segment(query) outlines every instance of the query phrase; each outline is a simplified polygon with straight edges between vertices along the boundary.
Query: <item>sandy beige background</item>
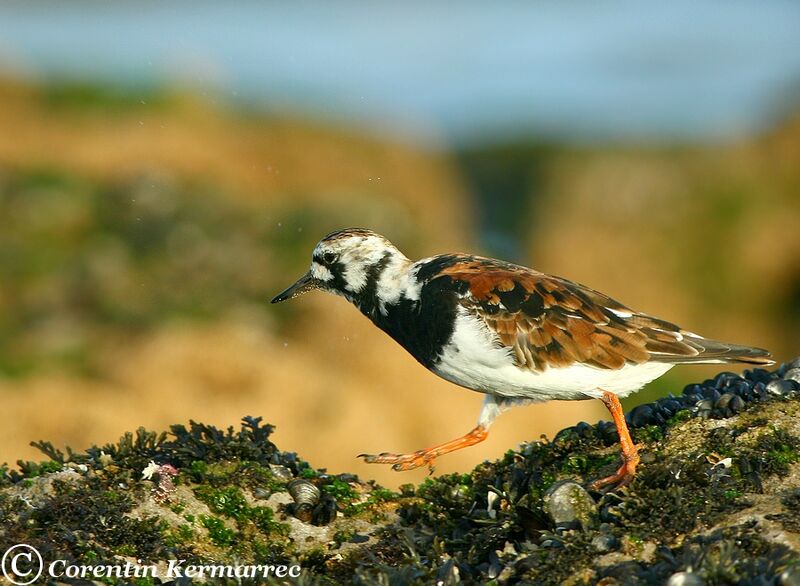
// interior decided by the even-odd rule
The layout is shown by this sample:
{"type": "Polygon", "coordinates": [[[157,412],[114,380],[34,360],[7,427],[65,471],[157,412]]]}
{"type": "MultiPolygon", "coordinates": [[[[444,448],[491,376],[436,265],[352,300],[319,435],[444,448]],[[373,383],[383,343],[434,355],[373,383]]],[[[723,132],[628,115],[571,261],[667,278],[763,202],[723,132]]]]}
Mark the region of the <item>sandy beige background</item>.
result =
{"type": "MultiPolygon", "coordinates": [[[[41,457],[28,443],[39,438],[79,449],[111,441],[140,426],[158,430],[193,419],[221,426],[236,425],[243,415],[260,415],[277,427],[274,442],[333,472],[352,471],[392,487],[424,478],[425,470],[398,474],[355,458],[360,452],[411,451],[461,435],[474,425],[483,398],[431,375],[343,300],[317,293],[274,307],[267,301],[304,271],[308,255],[320,236],[344,225],[365,225],[382,232],[413,257],[458,250],[480,252],[475,206],[458,163],[443,150],[422,150],[297,120],[237,113],[182,94],[164,95],[156,105],[131,103],[111,108],[105,100],[76,106],[50,99],[46,89],[9,79],[0,85],[0,185],[12,185],[16,177],[43,168],[88,185],[135,181],[140,177],[159,177],[152,190],[157,201],[161,184],[177,185],[201,202],[206,186],[229,207],[270,218],[274,238],[260,247],[230,245],[219,264],[252,280],[262,299],[232,297],[195,320],[191,315],[169,315],[144,327],[96,327],[90,315],[66,309],[62,319],[31,323],[5,339],[2,353],[31,352],[39,361],[23,373],[0,376],[0,462],[41,457]],[[68,344],[78,336],[86,340],[92,373],[78,371],[38,350],[68,344]],[[285,220],[299,208],[308,220],[285,220]]],[[[530,218],[523,244],[530,265],[591,285],[633,306],[709,336],[771,348],[780,360],[800,353],[800,123],[792,119],[766,135],[717,146],[686,148],[560,148],[547,153],[542,177],[528,207],[530,218]]],[[[521,408],[500,417],[485,444],[440,459],[436,473],[467,470],[484,459],[495,458],[523,441],[551,435],[565,426],[606,417],[601,403],[553,403],[521,408]]],[[[99,296],[134,305],[150,299],[151,293],[118,258],[97,247],[99,296]]],[[[0,285],[0,311],[12,316],[30,299],[53,299],[53,308],[63,301],[57,276],[0,285]]],[[[67,191],[40,234],[27,230],[35,219],[23,219],[22,233],[42,238],[42,247],[59,246],[46,238],[52,231],[81,230],[90,220],[67,191]]],[[[681,367],[629,404],[672,391],[717,369],[681,367]]],[[[236,243],[244,235],[227,225],[219,242],[236,243]]],[[[223,249],[211,243],[209,254],[223,249]]]]}

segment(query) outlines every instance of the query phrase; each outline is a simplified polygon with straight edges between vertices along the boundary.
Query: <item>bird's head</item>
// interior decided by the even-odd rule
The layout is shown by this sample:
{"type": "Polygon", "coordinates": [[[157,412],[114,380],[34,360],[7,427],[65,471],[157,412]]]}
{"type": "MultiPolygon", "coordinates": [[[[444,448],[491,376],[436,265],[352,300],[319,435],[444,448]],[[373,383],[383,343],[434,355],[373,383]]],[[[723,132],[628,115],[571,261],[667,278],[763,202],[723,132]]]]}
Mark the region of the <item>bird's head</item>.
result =
{"type": "Polygon", "coordinates": [[[314,248],[310,270],[292,285],[272,299],[272,304],[290,299],[312,290],[321,289],[343,296],[356,303],[368,296],[374,297],[377,291],[378,283],[386,269],[397,269],[398,265],[410,263],[407,258],[390,242],[382,236],[369,230],[358,228],[350,228],[332,233],[323,238],[314,248]]]}

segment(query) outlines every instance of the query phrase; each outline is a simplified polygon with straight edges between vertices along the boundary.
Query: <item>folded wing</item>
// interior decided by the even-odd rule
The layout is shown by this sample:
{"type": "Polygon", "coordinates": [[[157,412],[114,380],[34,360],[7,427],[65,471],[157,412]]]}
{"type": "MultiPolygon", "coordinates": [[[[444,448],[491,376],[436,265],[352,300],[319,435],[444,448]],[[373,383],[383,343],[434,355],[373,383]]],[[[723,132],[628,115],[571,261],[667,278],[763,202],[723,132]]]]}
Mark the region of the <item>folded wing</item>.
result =
{"type": "Polygon", "coordinates": [[[773,362],[765,350],[710,340],[682,329],[671,323],[633,310],[603,294],[568,280],[543,274],[528,268],[487,258],[462,255],[435,257],[430,265],[436,271],[429,275],[431,281],[440,279],[441,289],[455,292],[463,309],[479,317],[497,337],[498,343],[511,349],[518,366],[540,371],[554,367],[565,367],[578,362],[604,369],[618,369],[628,364],[638,364],[649,361],[670,363],[739,362],[767,365],[773,362]]]}

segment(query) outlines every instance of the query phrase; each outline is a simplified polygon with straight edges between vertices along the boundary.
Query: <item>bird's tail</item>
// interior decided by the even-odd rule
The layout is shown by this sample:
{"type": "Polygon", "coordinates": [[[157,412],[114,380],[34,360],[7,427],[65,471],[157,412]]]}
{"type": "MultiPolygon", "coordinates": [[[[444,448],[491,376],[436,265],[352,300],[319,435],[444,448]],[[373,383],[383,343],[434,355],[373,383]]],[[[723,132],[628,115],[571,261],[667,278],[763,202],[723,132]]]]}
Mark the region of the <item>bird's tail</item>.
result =
{"type": "Polygon", "coordinates": [[[698,351],[698,355],[690,356],[674,356],[674,363],[723,363],[738,362],[761,366],[769,366],[775,364],[770,352],[764,349],[745,346],[708,339],[697,336],[685,336],[683,341],[698,351]]]}

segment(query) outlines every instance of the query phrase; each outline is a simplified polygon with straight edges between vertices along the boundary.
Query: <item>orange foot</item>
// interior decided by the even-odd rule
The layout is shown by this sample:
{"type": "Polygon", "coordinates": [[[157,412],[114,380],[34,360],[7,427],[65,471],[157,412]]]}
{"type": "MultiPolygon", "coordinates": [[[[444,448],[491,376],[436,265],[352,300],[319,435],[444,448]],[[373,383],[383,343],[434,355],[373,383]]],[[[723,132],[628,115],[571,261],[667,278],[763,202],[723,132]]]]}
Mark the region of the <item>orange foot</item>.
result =
{"type": "Polygon", "coordinates": [[[598,480],[591,484],[591,488],[596,489],[612,484],[616,484],[618,488],[628,485],[634,478],[640,459],[637,446],[633,442],[626,423],[621,405],[618,398],[614,393],[604,391],[601,399],[610,412],[618,432],[623,460],[623,464],[615,474],[598,480]]]}
{"type": "Polygon", "coordinates": [[[634,478],[639,460],[638,452],[631,460],[625,460],[622,465],[615,474],[597,480],[590,485],[592,489],[596,490],[609,485],[616,485],[616,488],[620,488],[629,484],[634,478]]]}
{"type": "Polygon", "coordinates": [[[390,453],[382,453],[377,455],[362,454],[358,456],[363,458],[366,463],[392,464],[392,469],[396,471],[408,471],[426,465],[433,473],[433,463],[436,457],[479,443],[487,438],[488,432],[484,426],[479,425],[461,437],[437,446],[402,455],[390,453]]]}
{"type": "Polygon", "coordinates": [[[425,450],[420,450],[410,454],[396,454],[385,452],[378,455],[361,454],[357,457],[362,457],[366,463],[391,464],[394,471],[408,471],[426,465],[428,466],[431,473],[434,471],[433,463],[437,455],[435,448],[425,450]]]}

